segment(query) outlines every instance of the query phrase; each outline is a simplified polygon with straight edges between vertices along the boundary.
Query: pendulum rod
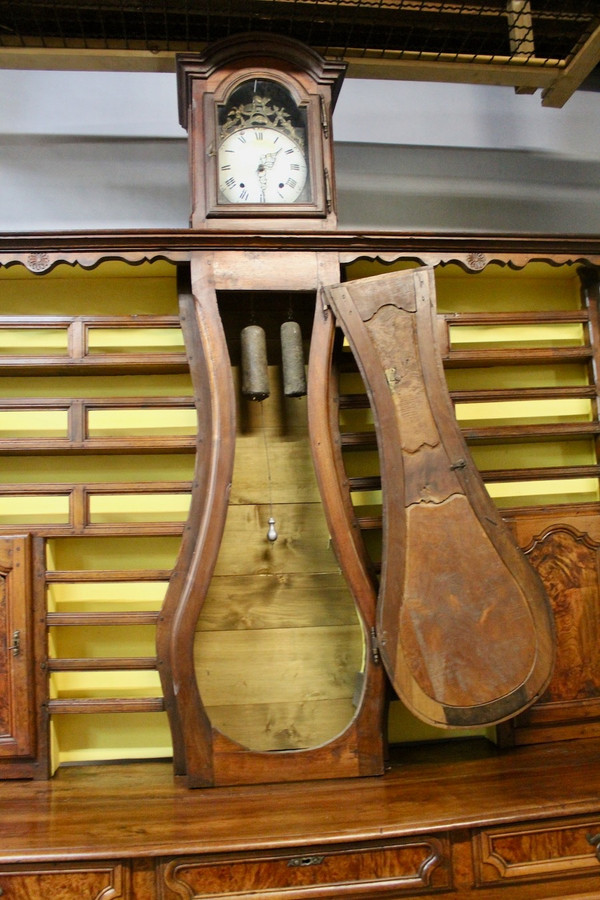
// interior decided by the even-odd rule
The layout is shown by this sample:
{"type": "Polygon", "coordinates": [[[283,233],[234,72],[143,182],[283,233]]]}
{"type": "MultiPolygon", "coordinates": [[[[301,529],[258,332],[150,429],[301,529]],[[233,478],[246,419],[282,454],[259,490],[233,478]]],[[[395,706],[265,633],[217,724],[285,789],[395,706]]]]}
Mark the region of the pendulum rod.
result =
{"type": "Polygon", "coordinates": [[[267,539],[270,543],[274,543],[278,539],[278,534],[275,527],[276,522],[273,513],[272,490],[272,480],[270,464],[270,456],[266,431],[263,402],[260,403],[261,417],[261,425],[262,429],[265,453],[267,480],[268,485],[269,507],[269,511],[267,539]]]}

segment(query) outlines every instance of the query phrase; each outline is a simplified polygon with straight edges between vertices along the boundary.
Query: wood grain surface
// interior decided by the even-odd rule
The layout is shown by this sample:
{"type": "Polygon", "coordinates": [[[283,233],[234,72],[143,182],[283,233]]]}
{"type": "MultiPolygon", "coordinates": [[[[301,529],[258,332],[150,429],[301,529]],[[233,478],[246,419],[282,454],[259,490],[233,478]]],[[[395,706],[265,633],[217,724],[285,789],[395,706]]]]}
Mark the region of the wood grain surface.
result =
{"type": "Polygon", "coordinates": [[[434,278],[430,268],[409,272],[384,274],[329,288],[326,294],[352,349],[370,397],[379,447],[383,501],[383,555],[377,617],[377,634],[384,662],[397,694],[416,715],[439,726],[471,726],[500,722],[531,704],[544,690],[550,677],[554,656],[554,634],[550,605],[540,581],[517,547],[489,497],[460,432],[450,403],[436,342],[434,278]]]}

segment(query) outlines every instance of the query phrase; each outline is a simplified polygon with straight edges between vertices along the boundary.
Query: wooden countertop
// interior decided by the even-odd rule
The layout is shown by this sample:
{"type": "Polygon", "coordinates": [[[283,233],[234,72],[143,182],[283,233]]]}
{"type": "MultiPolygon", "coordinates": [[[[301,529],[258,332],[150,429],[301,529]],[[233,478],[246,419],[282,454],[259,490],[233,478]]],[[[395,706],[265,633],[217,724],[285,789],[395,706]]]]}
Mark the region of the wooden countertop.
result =
{"type": "Polygon", "coordinates": [[[64,767],[51,781],[7,781],[0,784],[0,863],[79,859],[126,858],[322,845],[392,837],[466,827],[600,812],[600,741],[593,739],[498,751],[485,741],[463,741],[394,750],[392,766],[385,776],[304,783],[190,790],[174,779],[169,762],[90,766],[64,767]]]}

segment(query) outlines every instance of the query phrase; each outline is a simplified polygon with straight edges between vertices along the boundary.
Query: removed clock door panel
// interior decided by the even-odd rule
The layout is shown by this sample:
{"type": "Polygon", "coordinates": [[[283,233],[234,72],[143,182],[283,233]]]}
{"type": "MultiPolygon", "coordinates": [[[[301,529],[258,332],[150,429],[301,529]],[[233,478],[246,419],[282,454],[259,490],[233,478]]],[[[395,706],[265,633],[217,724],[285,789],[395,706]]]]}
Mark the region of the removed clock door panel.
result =
{"type": "Polygon", "coordinates": [[[532,703],[546,687],[551,674],[554,652],[552,616],[542,584],[514,542],[485,489],[460,432],[447,391],[435,335],[435,293],[433,269],[423,268],[367,278],[328,288],[325,295],[355,355],[372,406],[380,458],[383,500],[383,549],[381,578],[377,607],[377,632],[381,655],[397,694],[417,716],[436,725],[451,727],[491,724],[509,717],[532,703]]]}

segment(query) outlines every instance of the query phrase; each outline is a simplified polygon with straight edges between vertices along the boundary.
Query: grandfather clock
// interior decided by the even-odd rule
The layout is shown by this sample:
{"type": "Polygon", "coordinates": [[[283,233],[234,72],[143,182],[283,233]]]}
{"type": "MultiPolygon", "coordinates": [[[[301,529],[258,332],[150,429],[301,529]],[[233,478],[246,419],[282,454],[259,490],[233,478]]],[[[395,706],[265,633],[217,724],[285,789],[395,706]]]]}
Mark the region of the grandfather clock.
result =
{"type": "Polygon", "coordinates": [[[180,122],[188,129],[192,229],[222,233],[219,249],[195,252],[179,280],[181,315],[198,409],[198,441],[191,511],[158,626],[158,658],[173,738],[175,770],[191,787],[380,774],[384,767],[385,678],[370,637],[375,621],[376,589],[347,489],[341,481],[341,453],[332,414],[332,351],[337,338],[333,316],[320,304],[321,288],[340,281],[338,254],[311,250],[259,249],[254,234],[331,230],[336,223],[331,114],[346,66],[323,59],[311,49],[284,36],[246,34],[214,44],[204,54],[178,57],[180,122]],[[287,395],[279,328],[286,323],[297,327],[296,361],[307,374],[307,397],[287,395]],[[249,364],[263,369],[261,391],[244,390],[242,337],[249,326],[262,332],[265,347],[249,364]],[[232,232],[249,238],[231,241],[232,232]]]}
{"type": "Polygon", "coordinates": [[[193,229],[222,234],[213,251],[192,251],[190,266],[180,277],[180,308],[198,412],[196,467],[190,514],[157,629],[159,667],[173,736],[175,768],[191,787],[380,774],[384,767],[386,676],[409,710],[440,728],[483,726],[502,721],[534,702],[548,685],[554,656],[553,619],[540,581],[523,557],[486,492],[454,417],[441,366],[432,269],[395,272],[343,285],[337,253],[286,247],[287,235],[333,228],[336,224],[331,114],[344,66],[326,61],[298,42],[270,35],[246,35],[219,43],[201,55],[178,58],[180,114],[189,134],[193,229]],[[342,456],[339,376],[344,347],[351,348],[357,375],[368,398],[382,491],[382,562],[377,578],[363,541],[342,456]],[[302,384],[307,356],[307,389],[286,386],[291,357],[302,384]],[[281,233],[281,240],[264,249],[255,235],[281,233]],[[289,323],[297,337],[292,355],[282,339],[289,323]]]}

